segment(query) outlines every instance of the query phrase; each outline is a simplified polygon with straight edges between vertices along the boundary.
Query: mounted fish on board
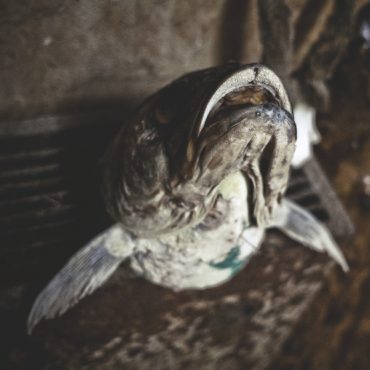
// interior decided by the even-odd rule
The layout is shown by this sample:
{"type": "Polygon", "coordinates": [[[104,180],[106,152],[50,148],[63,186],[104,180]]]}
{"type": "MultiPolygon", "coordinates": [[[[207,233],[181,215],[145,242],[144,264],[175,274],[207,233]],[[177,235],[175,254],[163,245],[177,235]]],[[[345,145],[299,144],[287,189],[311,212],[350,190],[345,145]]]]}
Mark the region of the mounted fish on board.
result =
{"type": "Polygon", "coordinates": [[[296,128],[289,99],[281,81],[273,71],[262,65],[227,64],[223,66],[190,73],[176,80],[150,97],[144,102],[128,125],[123,127],[106,153],[103,163],[103,194],[108,212],[116,223],[76,253],[38,296],[29,315],[28,326],[29,333],[41,319],[57,317],[99,287],[108,279],[123,261],[127,260],[135,273],[153,282],[177,291],[185,289],[203,289],[224,283],[242,269],[261,244],[266,230],[272,227],[279,229],[303,245],[321,252],[326,252],[347,272],[348,266],[340,250],[326,227],[305,210],[284,197],[288,182],[290,166],[295,149],[296,128]]]}

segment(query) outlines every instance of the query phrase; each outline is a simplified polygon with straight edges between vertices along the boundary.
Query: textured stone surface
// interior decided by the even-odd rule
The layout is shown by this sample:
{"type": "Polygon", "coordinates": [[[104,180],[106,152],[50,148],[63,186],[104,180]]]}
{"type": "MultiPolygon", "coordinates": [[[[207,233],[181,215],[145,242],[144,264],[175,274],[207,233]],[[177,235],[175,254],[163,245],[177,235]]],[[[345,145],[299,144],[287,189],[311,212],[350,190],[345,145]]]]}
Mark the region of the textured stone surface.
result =
{"type": "Polygon", "coordinates": [[[230,282],[218,288],[178,293],[153,285],[141,279],[126,277],[124,267],[114,277],[110,283],[59,319],[42,324],[31,338],[24,338],[24,316],[27,305],[18,314],[18,333],[14,333],[18,343],[11,350],[12,366],[21,369],[31,365],[41,369],[190,369],[213,369],[218,367],[230,369],[263,369],[269,364],[272,357],[278,353],[282,343],[319,289],[327,259],[292,243],[277,233],[271,235],[261,252],[230,282]]]}

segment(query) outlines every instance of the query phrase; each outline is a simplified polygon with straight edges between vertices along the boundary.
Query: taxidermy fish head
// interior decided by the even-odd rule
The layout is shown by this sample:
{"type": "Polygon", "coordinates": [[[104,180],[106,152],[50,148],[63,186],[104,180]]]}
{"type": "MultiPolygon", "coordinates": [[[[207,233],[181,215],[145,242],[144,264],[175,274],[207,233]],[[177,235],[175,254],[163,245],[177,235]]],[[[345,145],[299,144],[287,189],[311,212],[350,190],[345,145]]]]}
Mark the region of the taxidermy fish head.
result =
{"type": "Polygon", "coordinates": [[[199,222],[213,205],[218,193],[218,185],[229,175],[242,170],[250,186],[250,207],[251,219],[260,226],[267,222],[274,206],[278,202],[287,187],[289,168],[295,146],[296,128],[291,112],[291,106],[284,87],[276,74],[266,67],[258,64],[249,65],[229,64],[188,74],[176,80],[146,100],[133,118],[124,126],[105,156],[103,190],[108,210],[115,220],[138,236],[150,236],[176,231],[199,222]]]}

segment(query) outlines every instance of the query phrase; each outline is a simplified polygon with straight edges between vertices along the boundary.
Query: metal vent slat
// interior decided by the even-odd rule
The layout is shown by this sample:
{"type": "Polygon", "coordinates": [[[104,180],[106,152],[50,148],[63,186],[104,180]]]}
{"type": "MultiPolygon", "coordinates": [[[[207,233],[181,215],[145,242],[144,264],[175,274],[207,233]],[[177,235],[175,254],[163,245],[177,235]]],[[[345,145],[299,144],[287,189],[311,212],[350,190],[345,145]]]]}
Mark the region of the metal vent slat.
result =
{"type": "Polygon", "coordinates": [[[21,183],[14,181],[15,182],[10,182],[0,185],[0,197],[8,200],[15,199],[19,197],[31,196],[44,193],[45,192],[54,192],[63,190],[66,185],[66,180],[63,176],[59,176],[54,178],[41,179],[32,181],[21,182],[21,183]]]}
{"type": "Polygon", "coordinates": [[[302,188],[297,191],[297,190],[287,192],[287,194],[292,200],[297,201],[304,199],[311,196],[312,194],[312,189],[308,186],[302,188]]]}
{"type": "MultiPolygon", "coordinates": [[[[0,155],[0,164],[5,164],[9,162],[15,162],[25,160],[29,161],[34,160],[39,160],[45,157],[52,157],[59,154],[64,149],[61,147],[52,147],[48,149],[43,149],[37,148],[33,150],[28,150],[24,151],[23,149],[19,151],[13,152],[15,151],[3,153],[3,148],[1,148],[0,155]]],[[[6,139],[2,139],[0,142],[2,143],[6,142],[6,139]]]]}
{"type": "Polygon", "coordinates": [[[24,253],[28,253],[32,254],[36,250],[47,250],[54,249],[60,246],[69,246],[75,244],[77,240],[75,235],[66,235],[60,236],[52,238],[45,240],[37,241],[33,241],[18,245],[17,248],[8,248],[10,249],[3,248],[1,252],[3,255],[5,251],[6,256],[15,255],[13,256],[19,255],[20,252],[24,253]]]}
{"type": "Polygon", "coordinates": [[[61,167],[62,169],[60,162],[55,164],[51,164],[42,166],[38,165],[34,166],[31,165],[25,168],[22,168],[3,170],[0,173],[0,181],[22,181],[31,179],[36,178],[36,179],[41,178],[45,178],[54,176],[60,173],[61,167]]]}
{"type": "Polygon", "coordinates": [[[9,231],[13,225],[17,225],[17,227],[23,227],[43,224],[57,219],[68,219],[73,213],[76,209],[76,206],[70,205],[65,205],[57,207],[45,208],[37,211],[31,210],[24,211],[20,213],[6,216],[0,216],[0,231],[9,232],[9,231]]]}
{"type": "Polygon", "coordinates": [[[28,152],[6,154],[1,155],[1,146],[0,149],[0,164],[1,172],[8,170],[21,169],[26,169],[30,166],[40,166],[58,163],[62,163],[63,157],[65,154],[65,149],[61,148],[44,150],[32,151],[28,152]]]}
{"type": "Polygon", "coordinates": [[[63,147],[63,142],[69,133],[65,132],[59,132],[61,133],[51,135],[49,134],[44,135],[42,134],[26,136],[8,137],[0,139],[1,151],[1,157],[6,157],[6,155],[12,156],[16,153],[27,153],[28,151],[32,153],[34,151],[39,152],[40,150],[45,151],[50,151],[54,150],[59,147],[63,147]]]}
{"type": "Polygon", "coordinates": [[[77,224],[76,219],[64,219],[52,222],[48,222],[38,225],[22,227],[20,226],[15,227],[6,231],[1,231],[1,239],[4,244],[8,243],[12,243],[13,248],[17,248],[24,240],[28,243],[36,241],[42,239],[47,239],[49,240],[55,238],[56,235],[62,235],[67,229],[71,232],[76,232],[77,224]]]}
{"type": "Polygon", "coordinates": [[[6,200],[0,200],[0,215],[4,215],[11,216],[11,215],[23,212],[25,209],[30,210],[37,210],[46,208],[51,206],[55,206],[64,204],[69,205],[71,202],[71,198],[70,194],[66,191],[60,191],[56,192],[45,193],[40,195],[21,197],[16,198],[18,199],[6,200]]]}

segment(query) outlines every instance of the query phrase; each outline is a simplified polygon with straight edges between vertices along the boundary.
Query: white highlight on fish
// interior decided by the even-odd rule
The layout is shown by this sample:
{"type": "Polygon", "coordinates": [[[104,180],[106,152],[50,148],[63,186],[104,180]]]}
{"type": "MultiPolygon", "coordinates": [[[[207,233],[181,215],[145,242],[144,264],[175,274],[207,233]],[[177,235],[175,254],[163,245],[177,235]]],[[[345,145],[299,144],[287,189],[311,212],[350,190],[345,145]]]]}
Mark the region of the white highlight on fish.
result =
{"type": "Polygon", "coordinates": [[[313,153],[313,145],[318,144],[321,140],[321,136],[317,128],[316,123],[316,112],[313,107],[303,103],[298,103],[294,108],[294,119],[297,126],[297,136],[296,149],[292,161],[292,166],[296,168],[302,167],[306,162],[312,159],[313,153]]]}

